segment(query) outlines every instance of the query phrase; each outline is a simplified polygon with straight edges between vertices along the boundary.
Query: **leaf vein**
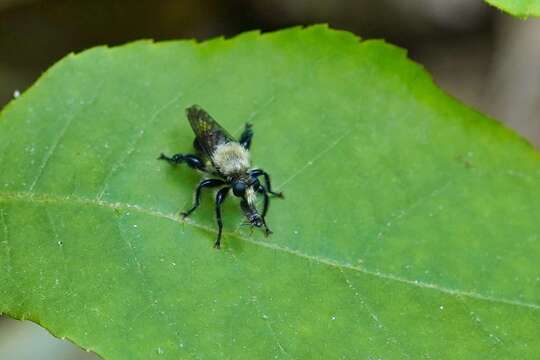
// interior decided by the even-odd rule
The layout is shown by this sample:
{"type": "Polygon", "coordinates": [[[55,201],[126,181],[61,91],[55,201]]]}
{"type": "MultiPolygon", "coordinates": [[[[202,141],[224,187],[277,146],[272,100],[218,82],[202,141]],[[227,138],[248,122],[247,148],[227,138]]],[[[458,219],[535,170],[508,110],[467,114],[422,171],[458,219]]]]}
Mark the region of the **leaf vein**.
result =
{"type": "Polygon", "coordinates": [[[128,145],[128,149],[124,156],[115,164],[111,168],[111,169],[105,177],[103,183],[102,190],[97,194],[97,199],[101,200],[107,190],[109,181],[113,176],[125,163],[133,153],[137,147],[137,145],[142,138],[147,128],[154,123],[158,116],[172,104],[178,101],[183,95],[183,93],[179,93],[169,100],[163,105],[158,108],[151,116],[145,127],[137,132],[132,142],[128,145]]]}
{"type": "Polygon", "coordinates": [[[61,130],[58,137],[55,140],[52,145],[46,153],[40,165],[37,170],[37,174],[35,177],[28,190],[28,192],[32,193],[39,180],[40,180],[51,158],[55,152],[65,135],[65,134],[72,123],[75,116],[73,115],[69,117],[64,126],[61,130]]]}
{"type": "MultiPolygon", "coordinates": [[[[382,323],[379,316],[377,316],[372,307],[368,304],[366,300],[360,293],[353,285],[344,273],[343,268],[338,268],[346,284],[351,290],[353,292],[354,296],[358,298],[363,307],[372,319],[377,325],[377,327],[386,333],[389,334],[387,327],[382,323]]],[[[388,335],[388,341],[396,345],[401,353],[406,358],[410,358],[410,356],[403,348],[400,342],[392,335],[388,335]]]]}
{"type": "Polygon", "coordinates": [[[381,239],[394,228],[396,228],[391,226],[399,222],[403,222],[406,218],[411,216],[415,210],[425,202],[430,199],[438,196],[449,188],[455,181],[455,179],[450,179],[439,186],[433,190],[419,196],[412,202],[404,207],[398,210],[393,213],[382,222],[379,227],[375,232],[377,238],[381,239]]]}
{"type": "Polygon", "coordinates": [[[9,233],[6,221],[5,222],[5,217],[4,210],[0,208],[0,222],[2,223],[3,235],[3,242],[5,246],[6,250],[7,259],[6,266],[6,272],[10,277],[11,275],[12,268],[11,253],[11,249],[8,241],[9,233]]]}
{"type": "MultiPolygon", "coordinates": [[[[29,193],[32,193],[36,185],[43,175],[44,171],[55,152],[62,141],[67,131],[72,124],[76,114],[71,113],[71,115],[66,122],[60,131],[59,135],[54,141],[52,145],[46,153],[39,167],[36,175],[28,190],[29,193]]],[[[103,81],[97,86],[97,90],[93,96],[88,103],[89,106],[94,103],[99,93],[99,90],[103,84],[103,81]]]]}
{"type": "Polygon", "coordinates": [[[327,153],[336,147],[340,143],[348,136],[353,132],[348,131],[340,136],[333,142],[328,146],[319,152],[309,160],[307,161],[305,165],[301,167],[281,184],[276,188],[281,189],[287,184],[304,172],[307,168],[311,166],[317,161],[321,158],[327,153]]]}
{"type": "MultiPolygon", "coordinates": [[[[465,297],[489,302],[528,308],[535,310],[540,310],[540,304],[486,295],[476,292],[453,289],[436,284],[403,278],[392,274],[385,273],[378,271],[374,271],[350,264],[343,264],[333,259],[306,254],[294,249],[283,246],[270,243],[253,240],[241,236],[235,233],[228,233],[229,236],[234,237],[245,242],[283,252],[332,267],[352,270],[357,272],[362,273],[383,279],[397,282],[425,289],[430,289],[451,295],[457,297],[465,297]]],[[[75,196],[68,196],[64,197],[56,195],[38,194],[26,192],[0,192],[0,202],[8,200],[14,201],[42,203],[54,203],[93,206],[107,208],[114,210],[128,210],[137,211],[146,215],[169,220],[182,224],[187,224],[212,233],[216,233],[215,229],[199,224],[188,218],[183,220],[174,214],[164,213],[158,210],[145,208],[139,205],[119,202],[112,202],[75,196]]]]}
{"type": "MultiPolygon", "coordinates": [[[[288,358],[292,358],[291,356],[285,349],[281,343],[279,338],[276,333],[272,325],[270,320],[264,313],[261,309],[260,304],[256,296],[252,296],[252,301],[256,311],[259,317],[263,318],[266,325],[270,333],[273,337],[278,348],[282,354],[288,358]]],[[[239,265],[239,262],[235,254],[231,253],[232,256],[235,262],[239,265]]]]}

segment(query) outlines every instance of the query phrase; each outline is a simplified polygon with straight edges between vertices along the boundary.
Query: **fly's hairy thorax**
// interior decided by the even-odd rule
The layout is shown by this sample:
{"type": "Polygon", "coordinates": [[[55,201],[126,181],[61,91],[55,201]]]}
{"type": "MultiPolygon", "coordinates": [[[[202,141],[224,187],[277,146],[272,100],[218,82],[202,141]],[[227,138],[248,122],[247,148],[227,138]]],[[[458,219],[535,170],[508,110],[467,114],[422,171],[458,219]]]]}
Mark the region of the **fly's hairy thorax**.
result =
{"type": "Polygon", "coordinates": [[[238,143],[234,142],[230,142],[224,144],[218,145],[212,155],[212,161],[219,172],[226,176],[232,176],[238,174],[246,173],[249,169],[250,165],[249,156],[249,152],[242,146],[238,143]]]}

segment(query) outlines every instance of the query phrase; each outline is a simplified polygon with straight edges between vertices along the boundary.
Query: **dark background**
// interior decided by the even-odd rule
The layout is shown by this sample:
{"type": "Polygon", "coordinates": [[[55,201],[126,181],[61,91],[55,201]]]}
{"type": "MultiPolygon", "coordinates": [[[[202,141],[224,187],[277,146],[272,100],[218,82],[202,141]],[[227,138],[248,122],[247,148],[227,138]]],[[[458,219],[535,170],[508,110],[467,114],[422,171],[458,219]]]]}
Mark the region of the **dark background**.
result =
{"type": "MultiPolygon", "coordinates": [[[[424,65],[441,87],[458,99],[502,121],[522,134],[536,145],[540,144],[540,21],[535,19],[525,21],[512,18],[479,0],[338,0],[332,1],[310,0],[230,0],[226,1],[208,0],[153,1],[101,0],[86,1],[66,0],[0,0],[0,109],[18,92],[24,91],[52,64],[68,54],[101,44],[116,45],[142,38],[160,40],[191,38],[202,40],[221,35],[229,37],[247,30],[259,29],[268,31],[296,25],[327,23],[332,27],[351,31],[364,38],[382,38],[407,49],[411,58],[424,65]]],[[[85,359],[93,357],[62,341],[53,339],[44,331],[30,323],[0,319],[0,359],[85,359]]]]}

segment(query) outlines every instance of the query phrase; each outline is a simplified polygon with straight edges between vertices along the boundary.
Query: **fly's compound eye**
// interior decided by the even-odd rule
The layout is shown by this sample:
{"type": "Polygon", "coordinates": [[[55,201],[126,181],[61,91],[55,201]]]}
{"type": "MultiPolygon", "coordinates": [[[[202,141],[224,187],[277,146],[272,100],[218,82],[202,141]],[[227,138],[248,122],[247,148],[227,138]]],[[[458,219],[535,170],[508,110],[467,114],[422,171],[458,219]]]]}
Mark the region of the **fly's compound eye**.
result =
{"type": "Polygon", "coordinates": [[[246,188],[246,184],[242,181],[238,181],[234,183],[232,189],[233,187],[233,192],[235,196],[240,197],[244,195],[245,193],[246,188]]]}

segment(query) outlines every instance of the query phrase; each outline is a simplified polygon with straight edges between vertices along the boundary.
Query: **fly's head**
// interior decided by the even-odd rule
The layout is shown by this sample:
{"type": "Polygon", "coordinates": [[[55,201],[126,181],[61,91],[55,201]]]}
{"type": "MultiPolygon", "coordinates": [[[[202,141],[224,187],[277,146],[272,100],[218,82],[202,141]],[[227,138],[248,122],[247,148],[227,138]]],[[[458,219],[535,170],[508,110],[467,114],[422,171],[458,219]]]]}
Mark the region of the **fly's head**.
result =
{"type": "Polygon", "coordinates": [[[264,219],[258,212],[255,205],[256,199],[256,194],[260,187],[261,186],[258,179],[250,177],[243,177],[232,181],[231,185],[234,195],[241,198],[240,206],[250,226],[260,228],[264,228],[266,236],[272,232],[267,227],[264,219]]]}
{"type": "Polygon", "coordinates": [[[242,199],[240,204],[244,214],[247,219],[247,224],[253,227],[263,228],[267,237],[272,232],[267,226],[264,219],[258,212],[254,204],[250,204],[244,199],[242,199]]]}

